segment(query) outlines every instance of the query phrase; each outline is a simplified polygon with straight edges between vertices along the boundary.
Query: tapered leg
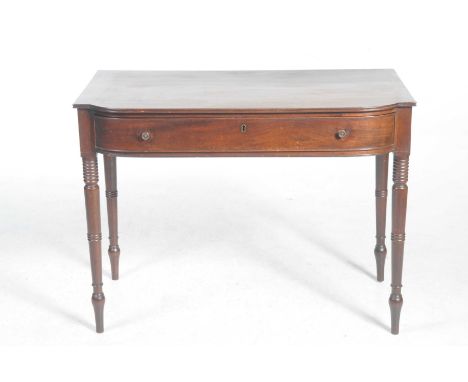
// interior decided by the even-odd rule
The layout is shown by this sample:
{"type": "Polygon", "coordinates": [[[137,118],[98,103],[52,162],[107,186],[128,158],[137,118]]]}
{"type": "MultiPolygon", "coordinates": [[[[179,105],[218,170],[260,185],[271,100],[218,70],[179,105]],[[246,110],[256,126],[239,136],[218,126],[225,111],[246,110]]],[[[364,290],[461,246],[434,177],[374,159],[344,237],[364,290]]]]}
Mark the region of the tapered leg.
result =
{"type": "Polygon", "coordinates": [[[116,158],[116,156],[104,155],[105,176],[106,186],[107,211],[108,216],[109,236],[110,244],[108,250],[108,254],[111,262],[112,280],[118,280],[119,276],[119,265],[120,249],[118,243],[118,223],[117,200],[118,193],[117,190],[116,158]]]}
{"type": "Polygon", "coordinates": [[[402,272],[404,249],[406,212],[407,206],[407,195],[408,189],[407,184],[408,178],[409,154],[400,154],[394,153],[392,201],[392,232],[391,236],[392,246],[392,282],[391,286],[392,290],[389,300],[391,315],[391,330],[392,334],[399,334],[399,328],[400,314],[403,302],[401,291],[402,285],[402,272]]]}
{"type": "Polygon", "coordinates": [[[384,279],[384,272],[387,249],[385,243],[386,217],[387,199],[388,168],[388,161],[389,155],[387,154],[376,156],[376,188],[375,192],[376,202],[376,243],[374,251],[376,261],[377,275],[377,281],[382,282],[384,279]]]}
{"type": "Polygon", "coordinates": [[[102,288],[102,277],[101,234],[100,209],[98,177],[98,170],[97,159],[95,155],[90,155],[83,158],[83,170],[85,186],[84,189],[86,208],[89,247],[91,264],[93,293],[92,296],[92,303],[94,308],[96,325],[96,332],[101,333],[104,331],[103,316],[105,297],[102,288]]]}

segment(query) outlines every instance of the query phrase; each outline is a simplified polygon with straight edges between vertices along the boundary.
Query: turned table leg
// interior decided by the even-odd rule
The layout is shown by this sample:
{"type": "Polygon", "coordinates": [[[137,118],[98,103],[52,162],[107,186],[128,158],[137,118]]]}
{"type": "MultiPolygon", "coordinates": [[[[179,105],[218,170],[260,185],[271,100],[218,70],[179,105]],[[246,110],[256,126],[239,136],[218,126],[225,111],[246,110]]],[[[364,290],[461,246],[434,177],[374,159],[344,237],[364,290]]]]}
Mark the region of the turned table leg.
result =
{"type": "Polygon", "coordinates": [[[109,232],[109,236],[110,244],[108,250],[108,254],[111,262],[112,280],[118,280],[119,276],[119,265],[120,249],[118,243],[118,223],[117,200],[118,193],[117,188],[116,157],[111,155],[104,155],[105,178],[106,188],[107,209],[109,232]]]}
{"type": "Polygon", "coordinates": [[[94,308],[96,325],[96,332],[100,333],[104,332],[103,317],[105,298],[102,288],[102,277],[101,234],[100,209],[98,178],[98,167],[96,155],[83,157],[83,170],[85,186],[84,188],[87,222],[89,247],[91,264],[93,293],[92,296],[92,303],[94,308]]]}
{"type": "Polygon", "coordinates": [[[392,201],[392,232],[391,236],[392,246],[392,282],[391,286],[392,290],[389,300],[391,315],[391,330],[392,334],[399,334],[399,329],[400,314],[403,301],[401,292],[402,284],[402,272],[405,236],[405,228],[407,201],[407,195],[408,189],[407,185],[408,177],[409,155],[394,153],[392,201]]]}
{"type": "Polygon", "coordinates": [[[377,281],[382,282],[384,279],[384,272],[387,249],[385,243],[386,217],[387,199],[388,160],[390,156],[387,154],[376,156],[376,188],[375,192],[376,202],[376,243],[374,251],[376,261],[377,275],[377,281]]]}

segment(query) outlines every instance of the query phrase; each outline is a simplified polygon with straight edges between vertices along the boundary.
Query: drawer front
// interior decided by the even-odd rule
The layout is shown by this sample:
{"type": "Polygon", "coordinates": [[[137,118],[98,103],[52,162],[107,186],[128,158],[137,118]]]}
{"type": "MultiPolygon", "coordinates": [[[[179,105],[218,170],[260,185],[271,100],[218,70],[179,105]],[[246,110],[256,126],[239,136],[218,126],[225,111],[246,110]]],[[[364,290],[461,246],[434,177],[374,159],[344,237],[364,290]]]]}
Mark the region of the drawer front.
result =
{"type": "Polygon", "coordinates": [[[135,153],[211,153],[286,152],[365,151],[392,147],[394,141],[394,118],[392,113],[387,115],[359,117],[278,117],[185,117],[121,118],[95,117],[96,137],[96,147],[103,151],[135,153]]]}

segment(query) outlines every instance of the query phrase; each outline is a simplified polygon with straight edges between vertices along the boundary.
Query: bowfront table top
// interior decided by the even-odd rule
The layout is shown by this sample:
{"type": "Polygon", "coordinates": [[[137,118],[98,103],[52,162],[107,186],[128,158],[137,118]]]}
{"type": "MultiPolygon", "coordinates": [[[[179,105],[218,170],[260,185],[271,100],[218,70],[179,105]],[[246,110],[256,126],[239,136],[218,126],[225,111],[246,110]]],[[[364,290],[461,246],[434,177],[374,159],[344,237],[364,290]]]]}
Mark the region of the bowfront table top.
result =
{"type": "Polygon", "coordinates": [[[378,281],[383,281],[385,261],[387,250],[385,242],[387,186],[389,153],[393,153],[392,220],[392,288],[389,301],[391,314],[391,333],[399,333],[400,313],[403,301],[401,289],[406,213],[408,170],[411,134],[411,112],[415,102],[394,71],[390,69],[370,70],[236,71],[98,71],[74,104],[78,111],[78,120],[85,189],[88,235],[93,285],[92,303],[94,308],[97,332],[104,332],[103,311],[105,299],[102,286],[101,231],[97,153],[104,154],[105,180],[110,244],[108,249],[113,279],[118,280],[120,251],[117,228],[117,185],[116,156],[164,157],[181,156],[342,156],[375,155],[376,244],[374,250],[378,281]]]}
{"type": "Polygon", "coordinates": [[[76,101],[73,107],[107,111],[124,111],[170,113],[177,112],[258,112],[305,112],[321,110],[372,110],[396,106],[413,106],[415,102],[392,68],[374,70],[319,70],[281,71],[98,71],[88,86],[76,101]]]}

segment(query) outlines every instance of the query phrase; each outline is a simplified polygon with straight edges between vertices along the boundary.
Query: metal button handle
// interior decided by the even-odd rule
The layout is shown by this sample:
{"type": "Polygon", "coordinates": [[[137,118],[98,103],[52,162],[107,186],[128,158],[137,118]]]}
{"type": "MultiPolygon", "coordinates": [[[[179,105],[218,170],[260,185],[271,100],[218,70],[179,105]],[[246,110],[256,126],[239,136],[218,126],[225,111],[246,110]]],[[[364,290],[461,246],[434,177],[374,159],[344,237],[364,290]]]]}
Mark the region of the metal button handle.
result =
{"type": "Polygon", "coordinates": [[[349,131],[344,129],[340,129],[336,134],[337,139],[343,139],[349,135],[349,131]]]}
{"type": "Polygon", "coordinates": [[[151,133],[148,131],[143,131],[140,135],[141,140],[144,141],[149,141],[151,138],[151,133]]]}

